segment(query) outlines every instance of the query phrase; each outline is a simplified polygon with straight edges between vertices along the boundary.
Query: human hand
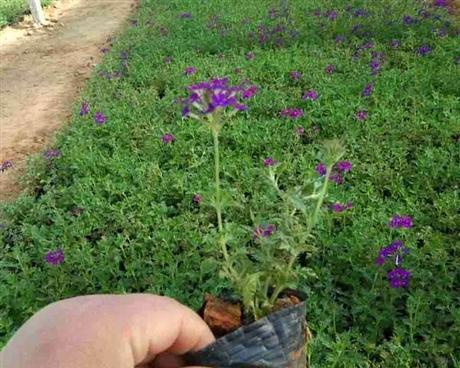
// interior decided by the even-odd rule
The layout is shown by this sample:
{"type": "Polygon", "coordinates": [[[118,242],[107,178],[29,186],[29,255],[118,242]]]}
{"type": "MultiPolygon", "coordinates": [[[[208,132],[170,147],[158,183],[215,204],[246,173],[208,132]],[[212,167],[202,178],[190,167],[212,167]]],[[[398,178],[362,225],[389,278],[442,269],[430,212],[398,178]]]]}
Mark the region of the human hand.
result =
{"type": "Polygon", "coordinates": [[[0,368],[175,368],[184,366],[180,356],[186,353],[199,350],[214,341],[213,335],[203,320],[190,309],[170,298],[146,294],[132,294],[128,295],[97,295],[81,296],[52,303],[35,314],[20,328],[0,353],[0,368]]]}

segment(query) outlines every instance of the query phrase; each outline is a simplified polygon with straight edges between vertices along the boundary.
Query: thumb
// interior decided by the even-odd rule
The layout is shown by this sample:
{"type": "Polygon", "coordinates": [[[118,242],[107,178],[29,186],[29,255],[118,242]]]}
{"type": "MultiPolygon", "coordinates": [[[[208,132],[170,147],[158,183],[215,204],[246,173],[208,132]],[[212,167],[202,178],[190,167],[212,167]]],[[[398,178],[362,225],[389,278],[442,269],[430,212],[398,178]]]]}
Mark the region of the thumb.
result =
{"type": "Polygon", "coordinates": [[[110,367],[115,368],[130,368],[151,362],[159,355],[164,352],[181,355],[187,352],[199,350],[214,341],[214,337],[205,323],[195,312],[170,298],[146,294],[132,294],[130,295],[96,295],[82,296],[64,300],[51,304],[37,313],[20,328],[2,352],[2,368],[75,368],[79,367],[92,368],[110,367]]]}

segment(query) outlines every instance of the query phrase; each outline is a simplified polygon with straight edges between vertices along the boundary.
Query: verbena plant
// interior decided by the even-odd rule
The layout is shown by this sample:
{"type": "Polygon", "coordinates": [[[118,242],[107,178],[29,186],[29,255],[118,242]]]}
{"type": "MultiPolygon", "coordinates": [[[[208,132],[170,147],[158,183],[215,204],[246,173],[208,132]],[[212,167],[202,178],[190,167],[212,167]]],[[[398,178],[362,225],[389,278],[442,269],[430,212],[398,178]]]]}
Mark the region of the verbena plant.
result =
{"type": "Polygon", "coordinates": [[[325,174],[318,178],[307,180],[296,187],[288,190],[281,189],[277,172],[278,163],[270,157],[263,161],[268,170],[267,179],[276,192],[280,203],[280,211],[274,222],[265,228],[259,226],[253,232],[255,243],[252,257],[240,252],[230,252],[228,242],[231,238],[231,232],[225,228],[222,218],[222,210],[225,206],[222,195],[220,172],[219,135],[228,118],[248,108],[239,99],[250,99],[256,92],[257,86],[229,86],[228,79],[224,78],[196,84],[189,87],[191,93],[185,103],[183,116],[193,118],[205,123],[212,133],[214,146],[214,168],[215,190],[212,206],[216,209],[219,234],[218,242],[223,260],[221,275],[230,281],[235,291],[241,296],[245,311],[256,319],[263,317],[272,311],[279,296],[287,288],[295,288],[298,274],[297,261],[300,254],[314,250],[312,243],[314,229],[319,220],[322,207],[327,194],[329,180],[334,166],[344,154],[344,148],[338,140],[330,140],[324,144],[323,158],[325,174]]]}

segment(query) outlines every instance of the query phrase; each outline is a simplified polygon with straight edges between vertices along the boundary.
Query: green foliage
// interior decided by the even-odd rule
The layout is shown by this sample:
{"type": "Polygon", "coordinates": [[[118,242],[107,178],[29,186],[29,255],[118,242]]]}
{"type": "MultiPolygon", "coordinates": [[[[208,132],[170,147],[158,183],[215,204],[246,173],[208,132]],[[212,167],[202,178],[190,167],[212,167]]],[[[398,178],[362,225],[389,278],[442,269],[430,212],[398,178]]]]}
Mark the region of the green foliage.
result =
{"type": "MultiPolygon", "coordinates": [[[[299,36],[282,47],[271,45],[258,46],[246,35],[267,21],[266,9],[278,5],[279,1],[249,1],[144,0],[137,15],[138,25],[126,28],[89,83],[81,99],[90,102],[91,114],[81,117],[76,103],[72,124],[58,135],[56,145],[63,155],[48,162],[38,154],[27,178],[29,192],[13,203],[2,206],[0,236],[0,340],[2,344],[38,309],[53,301],[77,295],[96,293],[150,292],[172,296],[197,309],[204,292],[219,293],[230,286],[217,276],[220,271],[210,259],[217,257],[217,219],[212,205],[213,181],[213,142],[210,133],[196,121],[182,121],[176,100],[187,95],[184,86],[216,76],[229,76],[233,85],[249,79],[260,88],[247,112],[236,115],[220,135],[223,193],[230,193],[222,219],[231,226],[230,252],[246,254],[253,235],[240,227],[252,229],[271,220],[265,214],[276,212],[278,195],[261,180],[262,160],[270,155],[280,162],[279,182],[286,191],[315,176],[314,167],[322,158],[317,156],[322,141],[340,136],[348,149],[345,158],[354,164],[343,185],[331,184],[327,204],[353,201],[353,210],[323,214],[313,246],[320,251],[300,255],[300,287],[308,296],[308,319],[314,338],[309,351],[311,367],[456,367],[460,354],[460,268],[459,213],[458,126],[460,69],[455,62],[459,47],[456,25],[444,9],[427,9],[440,18],[417,15],[422,1],[361,1],[329,0],[323,3],[301,0],[290,0],[290,16],[299,36]],[[399,237],[411,249],[404,266],[413,272],[409,289],[390,289],[383,270],[374,264],[379,248],[399,237]],[[361,96],[362,88],[374,79],[370,74],[371,51],[386,52],[373,94],[366,98],[361,96]],[[415,227],[406,231],[390,230],[386,224],[394,213],[412,215],[415,227]],[[108,80],[98,73],[119,70],[121,50],[130,52],[125,76],[108,80]],[[64,249],[66,259],[59,267],[46,264],[42,256],[59,247],[64,249]],[[280,110],[290,107],[303,107],[306,116],[296,121],[280,118],[280,110]],[[339,10],[336,22],[310,15],[318,7],[339,10]],[[357,48],[368,40],[364,33],[372,32],[375,47],[352,59],[357,48]],[[365,6],[370,17],[353,17],[343,8],[365,6]],[[318,101],[301,101],[302,93],[310,88],[319,91],[318,101]],[[97,126],[93,119],[96,110],[108,115],[107,125],[97,126]],[[428,43],[434,51],[425,57],[418,56],[415,49],[428,43]],[[166,146],[160,139],[167,132],[174,133],[176,141],[166,146]],[[354,114],[361,109],[369,112],[368,121],[357,121],[354,114]],[[410,26],[402,24],[404,14],[421,20],[410,26]],[[303,77],[295,82],[288,75],[293,70],[302,71],[303,77]],[[183,74],[186,67],[195,66],[199,72],[189,77],[183,74]],[[191,201],[196,192],[204,197],[199,207],[191,201]],[[394,50],[389,45],[392,39],[399,39],[402,45],[394,50]],[[300,125],[307,133],[299,138],[293,132],[300,125]],[[329,63],[337,67],[332,75],[323,70],[329,63]],[[435,31],[444,27],[448,36],[440,38],[435,31]],[[180,19],[181,12],[192,12],[192,19],[180,19]],[[341,44],[334,42],[341,33],[346,36],[341,44]],[[349,31],[358,23],[362,25],[358,33],[349,31]],[[244,56],[250,51],[255,52],[253,61],[244,56]],[[163,59],[169,55],[174,59],[169,65],[163,59]]],[[[300,209],[295,191],[289,195],[300,209]]]]}
{"type": "MultiPolygon", "coordinates": [[[[27,0],[0,0],[0,27],[13,23],[18,20],[19,17],[29,12],[28,4],[27,0]]],[[[51,4],[52,0],[41,0],[42,6],[47,6],[51,4]]]]}

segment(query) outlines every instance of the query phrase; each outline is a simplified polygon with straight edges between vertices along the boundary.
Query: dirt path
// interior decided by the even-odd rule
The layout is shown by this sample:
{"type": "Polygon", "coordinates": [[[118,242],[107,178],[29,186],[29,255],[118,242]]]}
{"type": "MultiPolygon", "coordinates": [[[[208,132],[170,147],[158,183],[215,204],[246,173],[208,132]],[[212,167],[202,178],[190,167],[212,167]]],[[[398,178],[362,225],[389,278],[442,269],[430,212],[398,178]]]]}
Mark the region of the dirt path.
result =
{"type": "Polygon", "coordinates": [[[13,160],[14,168],[0,172],[0,200],[11,200],[21,192],[16,180],[24,173],[27,155],[44,149],[51,140],[55,131],[69,120],[72,105],[90,75],[93,68],[100,60],[102,56],[100,49],[107,44],[110,36],[120,29],[136,4],[136,0],[60,0],[56,5],[47,9],[47,20],[51,19],[51,25],[40,30],[34,29],[27,20],[13,27],[8,27],[0,31],[0,164],[5,160],[13,160]]]}

